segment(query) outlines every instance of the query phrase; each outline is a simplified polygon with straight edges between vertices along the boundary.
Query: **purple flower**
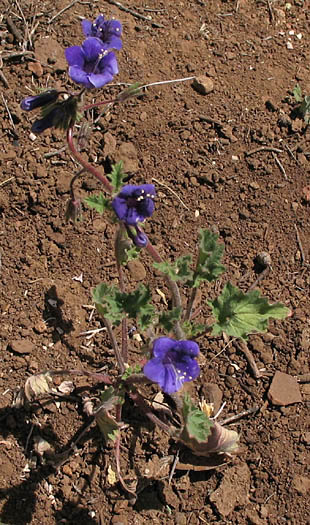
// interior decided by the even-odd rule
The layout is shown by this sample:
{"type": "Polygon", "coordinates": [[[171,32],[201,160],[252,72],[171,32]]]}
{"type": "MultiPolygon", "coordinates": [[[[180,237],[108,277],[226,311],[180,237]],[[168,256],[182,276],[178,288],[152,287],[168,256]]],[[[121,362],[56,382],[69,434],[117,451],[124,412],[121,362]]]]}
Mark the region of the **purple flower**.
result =
{"type": "Polygon", "coordinates": [[[104,15],[100,14],[94,22],[87,20],[82,20],[82,28],[85,36],[90,37],[95,37],[100,39],[104,45],[104,49],[115,49],[120,50],[122,47],[121,35],[122,33],[122,25],[119,21],[115,20],[105,20],[104,15]]]}
{"type": "Polygon", "coordinates": [[[147,245],[149,241],[147,236],[141,228],[137,225],[133,227],[128,226],[128,224],[126,224],[126,230],[129,237],[138,248],[145,248],[147,245]]]}
{"type": "Polygon", "coordinates": [[[81,46],[73,46],[66,49],[65,52],[66,59],[69,65],[69,75],[73,81],[87,88],[100,88],[112,80],[114,75],[118,73],[118,67],[115,53],[104,50],[104,45],[102,41],[94,37],[90,37],[85,40],[81,46]]]}
{"type": "Polygon", "coordinates": [[[20,105],[23,110],[27,111],[31,111],[39,107],[45,106],[45,105],[56,102],[57,99],[59,94],[57,90],[52,89],[41,93],[42,94],[27,97],[22,100],[20,105]]]}
{"type": "Polygon", "coordinates": [[[154,200],[156,194],[154,185],[150,184],[138,185],[140,186],[132,185],[125,185],[117,196],[112,200],[112,206],[119,219],[130,225],[135,225],[139,222],[143,222],[148,217],[152,215],[155,207],[154,200]]]}
{"type": "Polygon", "coordinates": [[[160,337],[153,342],[153,358],[145,364],[143,371],[146,377],[151,380],[158,383],[161,388],[165,393],[170,394],[178,391],[182,387],[184,382],[192,381],[197,378],[200,372],[200,368],[194,357],[198,356],[199,350],[198,344],[192,341],[183,340],[178,341],[165,337],[160,337]]]}

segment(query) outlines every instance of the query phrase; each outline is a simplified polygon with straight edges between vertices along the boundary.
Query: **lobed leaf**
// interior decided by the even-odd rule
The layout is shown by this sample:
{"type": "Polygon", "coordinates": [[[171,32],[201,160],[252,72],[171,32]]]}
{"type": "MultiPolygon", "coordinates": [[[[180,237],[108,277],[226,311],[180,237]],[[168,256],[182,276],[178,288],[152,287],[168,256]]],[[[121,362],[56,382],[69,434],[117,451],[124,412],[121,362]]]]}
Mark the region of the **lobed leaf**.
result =
{"type": "Polygon", "coordinates": [[[215,280],[225,271],[225,267],[220,263],[224,250],[224,244],[217,242],[218,236],[210,231],[201,229],[199,233],[200,235],[199,251],[197,265],[191,285],[191,287],[199,287],[203,281],[207,281],[211,282],[215,280]]]}
{"type": "Polygon", "coordinates": [[[124,180],[127,176],[128,175],[123,172],[123,161],[120,161],[116,164],[112,165],[112,172],[107,176],[110,180],[113,187],[115,193],[119,192],[123,184],[124,180]]]}
{"type": "Polygon", "coordinates": [[[154,262],[152,265],[162,273],[166,275],[173,281],[186,281],[192,279],[193,275],[193,271],[189,267],[192,262],[192,255],[185,255],[178,258],[172,263],[166,262],[166,261],[159,263],[154,262]]]}
{"type": "Polygon", "coordinates": [[[85,204],[89,207],[96,210],[98,213],[102,214],[108,209],[110,209],[110,199],[104,197],[103,193],[98,194],[100,195],[96,195],[88,197],[84,199],[85,204]]]}
{"type": "Polygon", "coordinates": [[[174,327],[176,322],[180,320],[182,311],[181,307],[176,307],[171,310],[161,313],[159,317],[159,325],[160,325],[168,332],[172,331],[174,327]]]}
{"type": "Polygon", "coordinates": [[[251,291],[246,294],[228,282],[225,286],[220,296],[213,301],[208,302],[212,309],[213,314],[217,322],[213,325],[212,334],[218,335],[224,332],[230,336],[246,339],[249,334],[255,332],[263,332],[267,330],[268,322],[269,318],[279,319],[283,319],[289,315],[289,309],[280,303],[269,304],[266,298],[260,297],[260,292],[256,290],[251,291]]]}

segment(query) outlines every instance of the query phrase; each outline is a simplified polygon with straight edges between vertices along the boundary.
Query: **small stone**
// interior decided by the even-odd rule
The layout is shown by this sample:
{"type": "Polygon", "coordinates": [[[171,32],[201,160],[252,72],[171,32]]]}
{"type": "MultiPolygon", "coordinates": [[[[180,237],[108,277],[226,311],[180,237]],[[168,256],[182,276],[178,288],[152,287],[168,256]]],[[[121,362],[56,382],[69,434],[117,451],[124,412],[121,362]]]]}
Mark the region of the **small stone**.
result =
{"type": "Polygon", "coordinates": [[[47,326],[45,322],[41,319],[34,325],[33,329],[35,332],[40,334],[45,332],[47,330],[47,326]]]}
{"type": "Polygon", "coordinates": [[[128,523],[127,517],[124,515],[121,515],[117,516],[113,516],[111,522],[112,525],[127,525],[128,523]]]}
{"type": "Polygon", "coordinates": [[[63,467],[63,473],[70,477],[72,476],[72,471],[71,467],[67,464],[66,463],[63,467]]]}
{"type": "Polygon", "coordinates": [[[223,393],[222,391],[217,384],[213,383],[207,383],[207,384],[203,386],[203,393],[205,398],[208,403],[213,403],[214,407],[214,414],[216,414],[220,408],[222,403],[223,393]]]}
{"type": "Polygon", "coordinates": [[[30,62],[28,65],[28,69],[37,77],[41,77],[43,74],[43,70],[42,66],[40,62],[30,62]]]}
{"type": "Polygon", "coordinates": [[[297,475],[293,478],[292,482],[292,486],[298,493],[302,495],[306,495],[310,490],[310,478],[303,476],[297,475]]]}
{"type": "Polygon", "coordinates": [[[146,275],[146,271],[143,265],[139,260],[135,259],[136,260],[129,261],[127,264],[128,269],[133,280],[136,281],[141,281],[145,279],[146,275]]]}
{"type": "Polygon", "coordinates": [[[34,350],[35,346],[30,340],[26,339],[19,339],[21,340],[16,340],[12,341],[9,345],[11,349],[15,352],[19,354],[30,354],[34,350]]]}
{"type": "Polygon", "coordinates": [[[193,88],[199,93],[203,95],[206,95],[210,93],[214,90],[214,84],[212,79],[208,77],[204,76],[198,76],[197,78],[196,76],[192,84],[193,88]]]}
{"type": "Polygon", "coordinates": [[[299,385],[294,377],[288,374],[277,371],[274,376],[268,393],[268,398],[273,405],[281,406],[285,406],[302,401],[299,385]]]}
{"type": "Polygon", "coordinates": [[[109,132],[108,132],[104,134],[104,144],[103,153],[104,157],[110,156],[115,152],[116,148],[116,140],[114,136],[109,132]]]}

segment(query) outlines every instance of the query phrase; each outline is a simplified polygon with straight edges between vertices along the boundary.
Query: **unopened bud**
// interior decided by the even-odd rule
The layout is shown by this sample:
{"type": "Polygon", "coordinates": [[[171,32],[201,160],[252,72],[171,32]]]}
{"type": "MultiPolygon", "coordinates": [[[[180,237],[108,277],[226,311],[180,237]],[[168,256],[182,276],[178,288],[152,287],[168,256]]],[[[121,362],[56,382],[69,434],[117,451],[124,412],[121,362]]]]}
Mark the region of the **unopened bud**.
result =
{"type": "Polygon", "coordinates": [[[44,92],[40,94],[35,96],[31,96],[27,97],[22,100],[20,105],[23,110],[27,111],[31,111],[39,107],[45,106],[45,105],[56,102],[56,101],[58,97],[59,93],[57,90],[52,89],[44,92]]]}

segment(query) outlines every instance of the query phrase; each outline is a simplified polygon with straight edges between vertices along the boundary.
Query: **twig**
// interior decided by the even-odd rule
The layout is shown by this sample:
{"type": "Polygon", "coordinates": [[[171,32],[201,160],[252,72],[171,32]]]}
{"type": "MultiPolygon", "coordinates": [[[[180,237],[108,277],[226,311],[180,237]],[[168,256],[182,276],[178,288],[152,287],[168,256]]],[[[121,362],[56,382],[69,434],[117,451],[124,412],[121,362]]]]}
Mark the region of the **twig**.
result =
{"type": "Polygon", "coordinates": [[[236,344],[243,353],[244,354],[249,365],[253,373],[255,379],[257,379],[261,378],[264,374],[261,373],[258,368],[252,353],[244,341],[238,341],[236,344]]]}
{"type": "Polygon", "coordinates": [[[4,74],[0,68],[0,77],[3,82],[5,86],[5,87],[9,87],[9,84],[4,74]]]}
{"type": "Polygon", "coordinates": [[[58,150],[54,151],[44,154],[44,158],[46,158],[47,159],[59,154],[60,154],[65,151],[67,147],[65,146],[64,146],[58,150]]]}
{"type": "Polygon", "coordinates": [[[170,191],[179,201],[184,208],[189,211],[190,211],[190,207],[189,209],[185,204],[177,194],[177,193],[168,186],[165,184],[156,179],[157,178],[152,177],[152,180],[156,182],[158,184],[164,187],[170,191]]]}
{"type": "Polygon", "coordinates": [[[291,150],[287,144],[285,144],[285,147],[288,152],[298,165],[299,164],[300,164],[299,160],[297,159],[296,154],[295,156],[292,150],[291,150]]]}
{"type": "Polygon", "coordinates": [[[15,125],[11,114],[6,101],[2,93],[1,92],[1,96],[5,107],[9,117],[9,119],[14,130],[15,130],[15,125]]]}
{"type": "Polygon", "coordinates": [[[70,4],[66,6],[53,16],[48,22],[48,24],[50,24],[59,16],[67,10],[74,6],[78,1],[79,0],[73,0],[70,4]]]}
{"type": "Polygon", "coordinates": [[[277,148],[265,146],[263,146],[249,151],[244,153],[246,156],[250,156],[259,152],[266,151],[268,152],[283,153],[283,150],[281,150],[277,148]]]}
{"type": "Polygon", "coordinates": [[[127,13],[131,14],[135,17],[139,19],[144,20],[151,23],[152,26],[158,28],[164,28],[164,26],[155,22],[153,22],[150,16],[145,16],[122,5],[121,3],[114,0],[107,0],[110,4],[115,6],[127,13]]]}
{"type": "Polygon", "coordinates": [[[16,177],[13,176],[9,178],[0,183],[0,187],[4,186],[5,185],[16,177]]]}
{"type": "Polygon", "coordinates": [[[288,178],[285,170],[282,164],[274,152],[272,152],[272,155],[274,159],[280,170],[284,176],[284,177],[287,181],[288,178]]]}
{"type": "Polygon", "coordinates": [[[270,272],[271,268],[270,266],[267,266],[258,276],[257,278],[252,285],[248,288],[248,292],[252,290],[257,286],[259,282],[263,280],[269,272],[270,272]]]}
{"type": "Polygon", "coordinates": [[[169,476],[168,484],[170,485],[176,468],[176,466],[179,461],[179,449],[178,449],[175,455],[175,457],[172,466],[171,465],[171,470],[169,476]]]}
{"type": "Polygon", "coordinates": [[[299,233],[298,229],[296,224],[294,224],[294,229],[295,227],[297,241],[298,245],[301,255],[301,261],[303,265],[305,262],[306,261],[304,252],[299,233]]]}
{"type": "Polygon", "coordinates": [[[296,380],[300,383],[306,383],[310,382],[310,373],[305,373],[307,374],[298,375],[300,376],[295,376],[296,380]]]}
{"type": "Polygon", "coordinates": [[[114,350],[118,365],[120,374],[123,375],[125,371],[125,368],[124,361],[117,342],[115,337],[113,331],[110,321],[104,317],[103,316],[103,321],[108,332],[113,349],[114,350]]]}
{"type": "Polygon", "coordinates": [[[25,455],[27,452],[28,448],[30,439],[34,429],[35,425],[36,424],[32,423],[31,427],[26,440],[25,449],[25,455]]]}
{"type": "Polygon", "coordinates": [[[6,21],[8,28],[11,33],[16,39],[19,42],[23,42],[23,38],[20,32],[12,20],[10,16],[6,16],[6,21]]]}
{"type": "Polygon", "coordinates": [[[226,425],[239,420],[240,419],[251,414],[253,414],[259,411],[259,407],[257,406],[255,406],[251,408],[243,411],[238,414],[231,416],[220,422],[220,425],[226,425]]]}
{"type": "Polygon", "coordinates": [[[273,23],[274,19],[274,17],[271,4],[270,0],[267,0],[268,9],[270,18],[270,22],[273,23]]]}

